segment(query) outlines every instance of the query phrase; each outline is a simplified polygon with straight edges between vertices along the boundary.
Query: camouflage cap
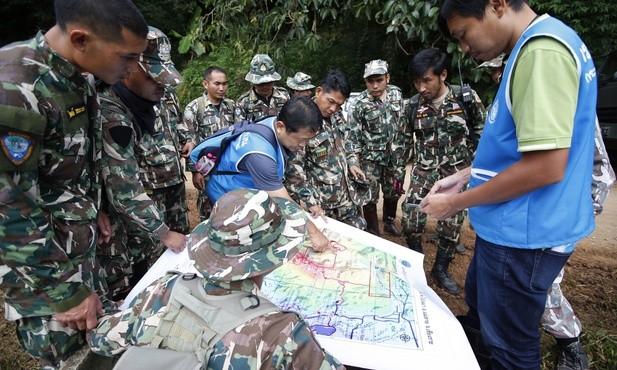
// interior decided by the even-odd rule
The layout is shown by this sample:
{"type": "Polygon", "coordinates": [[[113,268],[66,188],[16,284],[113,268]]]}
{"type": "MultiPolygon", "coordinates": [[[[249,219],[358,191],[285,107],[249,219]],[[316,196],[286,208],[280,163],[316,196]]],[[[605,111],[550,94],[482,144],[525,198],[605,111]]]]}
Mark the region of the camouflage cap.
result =
{"type": "Polygon", "coordinates": [[[194,262],[195,268],[207,278],[222,281],[237,281],[267,273],[291,259],[304,245],[307,219],[306,213],[294,202],[283,198],[272,198],[264,191],[241,189],[224,194],[214,205],[209,219],[197,225],[188,237],[189,256],[194,262]]]}
{"type": "Polygon", "coordinates": [[[302,72],[298,72],[292,77],[288,77],[286,81],[287,86],[292,90],[301,91],[308,90],[316,87],[310,83],[311,76],[306,74],[302,72]]]}
{"type": "Polygon", "coordinates": [[[281,76],[275,71],[275,66],[273,61],[268,55],[264,54],[257,54],[252,58],[249,71],[245,76],[245,80],[253,84],[259,84],[281,80],[281,76]]]}
{"type": "Polygon", "coordinates": [[[373,60],[368,63],[365,64],[365,68],[363,78],[366,78],[373,75],[380,75],[387,74],[388,72],[388,66],[387,62],[379,59],[377,60],[373,60]]]}
{"type": "Polygon", "coordinates": [[[183,82],[183,78],[175,67],[170,55],[171,49],[171,44],[168,38],[163,32],[156,28],[150,26],[147,37],[148,43],[146,50],[139,55],[138,62],[142,69],[153,79],[160,84],[173,86],[183,82]]]}

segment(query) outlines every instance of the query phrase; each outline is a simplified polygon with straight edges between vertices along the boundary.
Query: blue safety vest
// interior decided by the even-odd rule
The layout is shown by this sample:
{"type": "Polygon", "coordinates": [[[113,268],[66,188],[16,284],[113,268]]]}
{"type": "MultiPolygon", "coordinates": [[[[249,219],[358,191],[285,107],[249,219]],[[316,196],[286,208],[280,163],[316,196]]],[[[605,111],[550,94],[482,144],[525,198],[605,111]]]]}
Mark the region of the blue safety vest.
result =
{"type": "Polygon", "coordinates": [[[532,38],[542,36],[556,39],[568,48],[576,61],[579,77],[578,105],[575,113],[572,139],[564,178],[558,183],[546,186],[506,202],[469,208],[470,219],[475,230],[481,238],[499,245],[530,249],[548,248],[576,242],[591,233],[594,228],[593,210],[591,198],[591,186],[594,144],[595,113],[597,90],[595,67],[587,48],[573,30],[558,20],[549,16],[543,16],[526,29],[512,50],[503,74],[504,78],[499,87],[495,100],[490,109],[472,167],[470,183],[470,188],[479,186],[521,159],[521,153],[517,151],[518,145],[515,127],[511,112],[510,87],[513,69],[520,49],[532,38]]]}
{"type": "MultiPolygon", "coordinates": [[[[285,164],[285,158],[283,153],[283,149],[277,139],[277,144],[276,149],[262,136],[258,134],[249,132],[244,132],[229,144],[218,165],[217,172],[240,172],[237,174],[219,174],[215,173],[211,175],[207,183],[206,190],[209,198],[213,203],[224,194],[230,191],[243,188],[255,189],[255,185],[252,178],[248,172],[241,172],[238,167],[239,163],[249,154],[263,154],[275,160],[277,164],[277,170],[278,176],[282,179],[284,178],[285,164]]],[[[253,124],[262,124],[272,129],[276,133],[274,126],[277,117],[271,117],[253,124]]]]}

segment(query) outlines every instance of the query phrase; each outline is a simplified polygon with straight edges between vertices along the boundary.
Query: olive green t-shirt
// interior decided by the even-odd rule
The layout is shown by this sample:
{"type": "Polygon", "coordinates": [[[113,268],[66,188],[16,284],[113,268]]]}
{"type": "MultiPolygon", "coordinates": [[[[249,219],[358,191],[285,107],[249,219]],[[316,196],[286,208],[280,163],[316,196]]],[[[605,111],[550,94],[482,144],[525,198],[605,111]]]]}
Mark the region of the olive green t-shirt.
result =
{"type": "Polygon", "coordinates": [[[518,151],[522,152],[557,149],[570,147],[575,113],[577,105],[579,84],[579,76],[575,59],[565,45],[554,39],[546,37],[540,37],[530,41],[519,52],[511,82],[510,88],[512,105],[512,115],[515,123],[518,142],[518,151]]]}

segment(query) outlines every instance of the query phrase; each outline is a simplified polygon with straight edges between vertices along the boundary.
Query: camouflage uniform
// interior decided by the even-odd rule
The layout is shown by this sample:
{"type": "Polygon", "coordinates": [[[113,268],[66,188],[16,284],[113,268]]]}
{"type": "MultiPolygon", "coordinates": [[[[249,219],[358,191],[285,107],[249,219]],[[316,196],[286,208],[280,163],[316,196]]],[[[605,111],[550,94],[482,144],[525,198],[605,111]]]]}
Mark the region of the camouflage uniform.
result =
{"type": "MultiPolygon", "coordinates": [[[[93,119],[98,105],[92,88],[76,67],[51,49],[40,31],[33,39],[5,46],[0,52],[2,63],[0,70],[0,147],[0,225],[0,287],[4,292],[5,316],[7,320],[17,321],[17,333],[22,346],[32,355],[43,360],[50,366],[56,366],[83,343],[83,332],[60,326],[52,315],[57,312],[64,312],[78,305],[94,291],[102,298],[106,293],[104,274],[96,262],[95,256],[97,225],[97,211],[100,200],[100,174],[96,164],[100,158],[101,129],[93,119]]],[[[106,309],[114,305],[102,299],[106,309]]]]}
{"type": "Polygon", "coordinates": [[[107,207],[112,225],[113,233],[109,242],[101,245],[97,253],[108,274],[108,283],[112,289],[111,296],[115,300],[124,298],[123,294],[145,273],[148,266],[158,258],[164,249],[161,239],[171,230],[188,233],[188,217],[185,202],[184,181],[178,146],[178,135],[186,141],[191,132],[185,125],[178,125],[180,117],[179,109],[172,87],[183,80],[171,61],[170,52],[171,46],[166,34],[151,26],[147,36],[148,46],[138,59],[139,65],[148,76],[161,86],[167,86],[168,95],[159,103],[149,101],[134,94],[122,82],[110,87],[105,84],[98,86],[101,94],[105,149],[103,164],[103,170],[106,192],[107,207]]]}
{"type": "MultiPolygon", "coordinates": [[[[560,286],[564,273],[564,269],[562,269],[549,290],[544,312],[541,320],[542,326],[549,334],[556,338],[575,338],[579,337],[582,331],[582,324],[575,314],[571,305],[561,290],[560,286]]],[[[594,211],[596,215],[602,212],[604,203],[608,195],[610,190],[616,179],[615,173],[610,163],[606,149],[603,142],[600,129],[596,125],[595,135],[594,164],[592,178],[592,199],[594,207],[594,211]]]]}
{"type": "Polygon", "coordinates": [[[327,216],[356,227],[363,230],[366,228],[366,222],[360,212],[359,206],[352,201],[352,190],[349,186],[349,167],[358,165],[356,156],[351,142],[348,138],[350,130],[341,113],[337,112],[328,119],[323,119],[323,129],[318,135],[308,141],[306,147],[292,154],[286,170],[286,186],[290,193],[304,202],[309,208],[315,205],[321,206],[327,216]]]}
{"type": "MultiPolygon", "coordinates": [[[[184,114],[184,124],[193,130],[195,136],[194,141],[198,145],[209,136],[215,132],[234,123],[234,102],[230,99],[224,98],[218,106],[211,103],[206,94],[192,101],[185,107],[184,114]]],[[[205,220],[209,217],[211,210],[211,205],[205,190],[199,193],[197,200],[197,208],[199,211],[201,221],[205,220]]],[[[193,174],[197,172],[193,163],[187,160],[189,169],[193,174]]]]}
{"type": "MultiPolygon", "coordinates": [[[[286,101],[290,99],[289,93],[283,87],[274,86],[271,97],[262,97],[267,99],[267,102],[258,96],[253,88],[241,95],[237,100],[235,104],[235,121],[239,122],[243,120],[256,121],[261,118],[278,114],[286,101]]],[[[253,84],[253,85],[277,81],[282,77],[275,71],[275,67],[273,61],[268,55],[262,54],[257,54],[252,59],[249,72],[245,75],[245,80],[253,84]]]]}
{"type": "Polygon", "coordinates": [[[154,134],[145,134],[136,148],[136,152],[140,169],[139,176],[148,194],[163,213],[165,222],[173,231],[185,234],[189,233],[188,211],[186,203],[185,178],[183,173],[184,169],[182,163],[180,153],[183,146],[193,135],[190,129],[182,120],[182,115],[178,103],[178,99],[173,87],[167,87],[165,95],[159,104],[154,106],[156,118],[154,125],[154,134]]]}
{"type": "MultiPolygon", "coordinates": [[[[403,213],[402,224],[408,243],[415,241],[419,242],[427,220],[426,214],[419,211],[419,203],[428,193],[435,182],[471,165],[477,142],[483,127],[486,111],[474,90],[471,113],[473,117],[473,134],[476,140],[470,140],[470,134],[462,109],[449,84],[449,93],[438,110],[417,95],[412,100],[405,108],[405,113],[401,118],[401,131],[397,134],[395,148],[397,167],[404,170],[410,150],[412,151],[413,166],[410,185],[402,209],[403,213]],[[410,118],[415,100],[419,99],[415,118],[410,118]]],[[[438,252],[451,258],[460,240],[460,231],[466,214],[462,211],[448,218],[437,222],[438,252]]]]}
{"type": "Polygon", "coordinates": [[[163,215],[155,203],[148,197],[139,177],[139,168],[135,149],[144,134],[143,129],[136,123],[130,111],[116,94],[109,85],[103,83],[97,88],[100,98],[104,148],[102,164],[102,171],[106,194],[106,209],[112,225],[112,234],[109,242],[101,244],[97,251],[97,255],[107,274],[111,298],[130,288],[129,280],[133,275],[133,265],[145,259],[152,254],[160,252],[160,250],[149,250],[153,245],[128,244],[127,229],[139,230],[151,236],[159,244],[162,237],[170,230],[163,220],[163,215]],[[116,137],[121,137],[122,142],[117,142],[116,137]]]}
{"type": "Polygon", "coordinates": [[[377,98],[373,98],[367,90],[363,91],[358,97],[350,117],[350,124],[354,133],[353,138],[354,146],[360,153],[361,168],[371,182],[371,203],[377,203],[379,199],[380,187],[384,194],[384,199],[397,199],[401,196],[394,189],[393,180],[404,181],[404,173],[394,166],[392,144],[396,133],[399,129],[403,101],[401,89],[393,85],[388,85],[386,90],[387,98],[383,101],[377,98]]]}
{"type": "MultiPolygon", "coordinates": [[[[209,220],[198,225],[191,233],[189,255],[202,275],[197,292],[190,294],[203,302],[205,296],[220,296],[243,292],[250,296],[259,296],[262,305],[265,300],[258,287],[250,278],[260,276],[277,268],[305,248],[306,214],[294,203],[282,198],[273,199],[264,191],[241,189],[224,194],[215,205],[209,220]]],[[[213,352],[207,360],[207,369],[345,369],[338,361],[319,347],[306,322],[295,313],[278,311],[274,306],[271,311],[249,319],[232,330],[221,333],[220,339],[213,344],[213,352]]],[[[184,315],[174,297],[177,282],[186,276],[170,273],[152,284],[134,299],[129,309],[101,319],[90,340],[91,349],[97,354],[112,356],[122,352],[129,346],[156,346],[161,337],[160,348],[186,352],[205,352],[206,341],[199,330],[185,331],[199,325],[206,331],[209,322],[213,328],[216,322],[196,319],[194,314],[184,315]],[[167,315],[173,317],[173,327],[168,331],[158,331],[167,315]],[[191,336],[197,336],[203,340],[193,341],[191,336]],[[181,337],[176,333],[185,333],[187,338],[181,337]]],[[[249,316],[252,306],[244,310],[249,316]]]]}

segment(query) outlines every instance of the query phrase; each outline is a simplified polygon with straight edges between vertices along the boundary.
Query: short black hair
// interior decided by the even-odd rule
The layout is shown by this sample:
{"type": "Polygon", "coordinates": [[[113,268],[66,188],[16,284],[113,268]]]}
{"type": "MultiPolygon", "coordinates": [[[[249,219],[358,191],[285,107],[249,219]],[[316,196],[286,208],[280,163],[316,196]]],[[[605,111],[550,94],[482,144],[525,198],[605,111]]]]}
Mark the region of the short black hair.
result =
{"type": "Polygon", "coordinates": [[[227,72],[222,68],[218,66],[211,66],[207,68],[206,68],[203,74],[203,79],[206,80],[211,76],[212,72],[216,71],[224,74],[227,75],[227,72]]]}
{"type": "Polygon", "coordinates": [[[351,89],[349,83],[344,73],[341,70],[337,69],[335,70],[329,70],[326,74],[320,86],[325,93],[336,92],[340,92],[346,99],[350,97],[351,89]]]}
{"type": "MultiPolygon", "coordinates": [[[[447,37],[451,39],[452,37],[447,25],[447,20],[448,20],[458,15],[467,18],[475,18],[479,20],[482,20],[484,16],[485,10],[490,0],[444,0],[441,5],[438,20],[438,26],[442,33],[447,37]]],[[[518,12],[526,2],[526,0],[506,0],[506,3],[514,10],[518,12]]]]}
{"type": "Polygon", "coordinates": [[[282,121],[285,125],[287,131],[292,132],[297,132],[303,128],[307,128],[314,133],[321,131],[322,127],[322,115],[317,105],[310,97],[294,95],[283,105],[278,115],[277,120],[282,121]]]}
{"type": "Polygon", "coordinates": [[[433,74],[440,75],[445,70],[447,70],[447,55],[438,49],[432,48],[422,50],[413,57],[410,63],[408,70],[412,79],[416,79],[419,78],[430,69],[432,70],[433,74]]]}
{"type": "Polygon", "coordinates": [[[55,0],[54,5],[56,22],[62,31],[66,31],[68,24],[73,23],[86,26],[92,30],[97,36],[109,41],[118,41],[123,40],[122,29],[126,28],[136,35],[145,39],[148,33],[148,25],[141,13],[131,0],[55,0]]]}

